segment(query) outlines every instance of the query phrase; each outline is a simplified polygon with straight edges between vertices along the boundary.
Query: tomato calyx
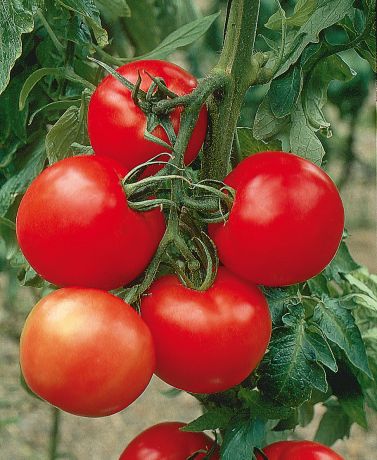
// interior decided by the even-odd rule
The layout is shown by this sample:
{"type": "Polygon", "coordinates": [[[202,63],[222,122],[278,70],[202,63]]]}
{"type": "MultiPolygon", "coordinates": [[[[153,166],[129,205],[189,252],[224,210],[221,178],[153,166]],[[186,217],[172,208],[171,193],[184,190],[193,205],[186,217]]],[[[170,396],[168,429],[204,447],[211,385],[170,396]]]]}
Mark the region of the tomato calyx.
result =
{"type": "Polygon", "coordinates": [[[168,88],[163,78],[152,76],[149,72],[145,71],[146,75],[150,78],[152,82],[147,91],[141,89],[142,78],[139,70],[137,80],[135,84],[132,83],[126,78],[107,64],[94,58],[88,58],[104,68],[109,74],[115,78],[131,92],[132,99],[136,106],[143,111],[147,119],[146,129],[144,133],[145,139],[153,142],[169,150],[172,150],[176,139],[176,135],[171,121],[168,114],[177,106],[170,107],[162,112],[153,110],[154,106],[159,102],[164,100],[177,98],[179,96],[168,88]],[[160,125],[165,131],[168,137],[170,144],[164,141],[151,133],[160,125]]]}

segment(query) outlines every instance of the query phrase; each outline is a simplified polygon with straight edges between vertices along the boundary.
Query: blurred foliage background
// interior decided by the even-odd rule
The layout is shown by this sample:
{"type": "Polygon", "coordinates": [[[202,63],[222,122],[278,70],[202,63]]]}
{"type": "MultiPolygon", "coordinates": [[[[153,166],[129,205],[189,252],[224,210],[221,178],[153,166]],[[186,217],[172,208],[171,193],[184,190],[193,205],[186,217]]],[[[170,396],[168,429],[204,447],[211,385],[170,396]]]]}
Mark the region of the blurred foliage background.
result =
{"type": "MultiPolygon", "coordinates": [[[[54,409],[30,396],[20,384],[18,361],[18,340],[23,323],[32,306],[43,293],[36,287],[20,287],[17,277],[17,270],[9,265],[4,242],[0,237],[0,433],[1,459],[10,460],[50,458],[59,439],[59,458],[102,460],[106,458],[116,458],[130,439],[147,426],[162,420],[176,420],[189,421],[199,414],[197,402],[187,394],[172,393],[166,385],[155,379],[143,396],[124,412],[104,419],[86,419],[64,414],[58,415],[54,409]]],[[[329,87],[326,114],[332,125],[330,138],[324,133],[321,138],[326,150],[326,167],[339,186],[345,203],[347,228],[350,234],[349,244],[354,258],[367,266],[373,272],[377,272],[376,229],[376,181],[374,75],[369,65],[354,52],[350,51],[341,55],[355,72],[355,77],[348,82],[332,82],[329,87]]],[[[103,14],[105,28],[113,39],[107,51],[115,56],[128,56],[139,55],[156,47],[167,35],[178,27],[202,15],[222,11],[222,20],[217,20],[202,40],[170,56],[170,60],[179,63],[199,77],[204,75],[216,62],[222,41],[226,2],[219,0],[188,1],[182,0],[127,0],[133,17],[116,17],[104,0],[98,2],[103,14]]],[[[371,455],[377,448],[377,417],[370,415],[371,432],[367,433],[356,427],[352,428],[351,440],[337,442],[336,447],[349,460],[371,460],[371,455]]],[[[266,86],[259,86],[248,91],[239,125],[251,127],[256,110],[267,90],[266,86]]],[[[23,35],[23,53],[12,74],[22,75],[23,69],[36,66],[36,58],[30,51],[30,35],[23,35]]],[[[50,65],[57,65],[48,47],[48,39],[37,26],[37,38],[40,42],[39,51],[50,65]]],[[[275,10],[275,0],[262,0],[260,24],[264,24],[275,10]]],[[[12,84],[0,99],[0,103],[13,96],[14,106],[17,111],[19,86],[15,78],[12,84]]],[[[335,27],[328,32],[328,40],[340,44],[344,38],[341,31],[335,27]]],[[[315,430],[316,419],[304,432],[298,432],[297,436],[311,436],[315,430]]],[[[1,182],[7,178],[4,172],[6,158],[0,156],[1,182]]],[[[257,50],[265,50],[265,43],[259,36],[256,43],[257,50]]],[[[285,9],[293,8],[295,2],[281,1],[285,9]]],[[[43,97],[43,94],[36,93],[35,97],[43,97]]]]}

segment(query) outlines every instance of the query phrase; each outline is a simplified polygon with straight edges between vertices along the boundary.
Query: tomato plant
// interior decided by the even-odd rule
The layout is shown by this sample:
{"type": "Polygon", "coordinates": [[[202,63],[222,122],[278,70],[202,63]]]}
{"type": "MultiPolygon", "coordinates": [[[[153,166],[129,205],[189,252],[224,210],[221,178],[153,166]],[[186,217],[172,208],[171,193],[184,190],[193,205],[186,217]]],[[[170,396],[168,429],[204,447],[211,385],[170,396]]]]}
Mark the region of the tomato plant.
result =
{"type": "MultiPolygon", "coordinates": [[[[179,432],[177,425],[163,437],[164,428],[151,428],[153,442],[170,439],[162,444],[174,453],[195,439],[206,450],[209,440],[201,432],[213,431],[222,460],[254,460],[268,442],[287,439],[292,430],[315,419],[314,442],[289,442],[266,447],[267,455],[289,446],[289,458],[326,451],[335,441],[349,436],[353,423],[367,429],[366,407],[377,410],[377,341],[376,337],[377,279],[352,258],[347,245],[354,229],[349,215],[344,229],[344,210],[338,191],[324,169],[342,186],[355,171],[367,182],[372,175],[366,145],[357,130],[367,117],[366,104],[375,66],[375,2],[368,0],[284,1],[241,0],[202,2],[115,0],[7,0],[0,9],[0,40],[2,48],[0,74],[0,266],[11,280],[17,277],[39,301],[27,320],[21,339],[21,365],[27,383],[35,393],[53,404],[49,460],[67,456],[119,455],[123,434],[92,436],[90,453],[77,453],[60,433],[58,407],[75,414],[100,417],[123,409],[142,393],[153,372],[174,387],[169,396],[187,390],[204,412],[179,432]],[[190,47],[211,28],[205,39],[190,47]],[[338,111],[345,123],[339,128],[338,111]],[[112,295],[95,289],[113,290],[112,295]]],[[[11,341],[20,334],[17,311],[16,302],[6,301],[0,312],[7,320],[4,330],[11,341]]],[[[12,414],[1,417],[0,424],[19,424],[12,414]]],[[[204,452],[189,453],[190,459],[207,457],[204,452]]],[[[161,413],[148,405],[148,412],[158,418],[161,413]]]]}
{"type": "Polygon", "coordinates": [[[194,459],[201,460],[208,458],[215,460],[219,460],[218,448],[212,453],[214,441],[210,438],[202,433],[193,433],[180,431],[180,428],[184,427],[185,423],[175,422],[165,422],[153,426],[144,431],[131,441],[121,455],[119,460],[159,460],[186,460],[198,451],[194,459]],[[213,454],[209,457],[205,457],[208,452],[213,454]]]}
{"type": "Polygon", "coordinates": [[[267,303],[261,292],[254,285],[241,281],[224,268],[220,268],[214,283],[206,292],[199,292],[183,286],[176,277],[170,275],[161,278],[154,282],[141,303],[142,317],[150,328],[155,345],[157,361],[156,374],[166,382],[178,388],[195,393],[213,393],[225,390],[241,382],[254,370],[263,356],[268,344],[271,332],[271,320],[267,303]],[[239,359],[234,359],[235,354],[239,359]]]}
{"type": "Polygon", "coordinates": [[[27,319],[21,335],[20,352],[20,363],[25,380],[32,391],[50,403],[68,412],[78,415],[95,417],[110,415],[123,409],[132,403],[144,390],[148,384],[154,370],[155,358],[151,335],[147,327],[134,310],[120,299],[101,290],[78,288],[64,288],[53,292],[37,303],[27,319]]]}
{"type": "MultiPolygon", "coordinates": [[[[321,444],[310,441],[281,441],[272,444],[264,448],[263,451],[268,460],[343,460],[343,458],[331,449],[321,444]]],[[[262,460],[262,456],[257,455],[257,460],[262,460]]]]}
{"type": "MultiPolygon", "coordinates": [[[[91,143],[96,154],[110,157],[116,160],[129,170],[167,150],[166,148],[145,138],[145,133],[147,129],[147,119],[141,108],[136,105],[129,90],[110,74],[99,85],[91,98],[88,113],[88,130],[91,143]]],[[[180,96],[188,94],[198,85],[194,76],[178,66],[169,62],[158,60],[140,60],[126,64],[117,69],[118,73],[135,84],[139,75],[141,79],[140,88],[146,92],[152,83],[151,76],[162,78],[169,90],[180,96]]],[[[185,153],[185,164],[191,163],[198,153],[204,141],[207,125],[207,113],[204,106],[201,111],[185,153]]],[[[170,115],[173,128],[177,133],[180,125],[181,108],[177,108],[170,115]]],[[[152,134],[165,142],[169,143],[169,139],[165,131],[160,125],[152,130],[152,134]]],[[[149,167],[148,173],[150,174],[162,168],[162,165],[149,167]]]]}
{"type": "Polygon", "coordinates": [[[17,235],[20,246],[26,258],[39,274],[52,283],[58,286],[75,286],[114,289],[128,283],[137,277],[147,266],[162,237],[164,230],[164,217],[158,209],[141,214],[129,208],[126,197],[122,189],[120,177],[114,168],[121,168],[109,159],[93,156],[78,156],[62,160],[43,171],[33,182],[22,199],[17,216],[17,235]]]}
{"type": "Polygon", "coordinates": [[[269,286],[283,286],[305,281],[321,272],[333,258],[340,244],[344,225],[344,212],[342,202],[335,185],[323,170],[303,158],[282,152],[263,152],[251,156],[244,160],[226,177],[225,182],[236,190],[236,198],[228,221],[224,224],[213,224],[209,229],[210,234],[216,243],[221,261],[232,271],[258,284],[269,286]]]}

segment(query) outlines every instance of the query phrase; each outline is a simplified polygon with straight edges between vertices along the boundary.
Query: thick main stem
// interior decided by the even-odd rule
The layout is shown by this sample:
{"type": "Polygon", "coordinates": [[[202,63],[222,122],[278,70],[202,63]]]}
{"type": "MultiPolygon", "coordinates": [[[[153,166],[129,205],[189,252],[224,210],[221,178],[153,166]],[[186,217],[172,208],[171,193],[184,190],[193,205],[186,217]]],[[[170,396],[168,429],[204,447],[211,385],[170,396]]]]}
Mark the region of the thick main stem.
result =
{"type": "Polygon", "coordinates": [[[260,0],[233,0],[230,10],[223,48],[219,61],[213,72],[224,74],[227,82],[222,93],[213,95],[211,115],[210,141],[205,149],[203,164],[203,176],[222,180],[227,173],[229,168],[233,139],[245,94],[250,84],[250,76],[249,69],[253,52],[259,12],[260,0]]]}

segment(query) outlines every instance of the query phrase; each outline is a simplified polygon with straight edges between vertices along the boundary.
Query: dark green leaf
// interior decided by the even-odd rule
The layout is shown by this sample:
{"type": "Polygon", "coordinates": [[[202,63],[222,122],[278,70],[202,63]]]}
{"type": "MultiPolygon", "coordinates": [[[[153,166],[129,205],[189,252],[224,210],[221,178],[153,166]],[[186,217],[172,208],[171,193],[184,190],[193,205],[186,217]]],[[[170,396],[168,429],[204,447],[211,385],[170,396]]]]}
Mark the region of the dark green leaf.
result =
{"type": "Polygon", "coordinates": [[[321,31],[335,24],[344,18],[351,9],[354,2],[353,0],[330,0],[326,1],[321,1],[305,23],[298,29],[294,39],[292,41],[291,45],[286,47],[285,59],[283,59],[283,63],[276,75],[277,77],[283,74],[297,61],[308,44],[318,42],[318,36],[321,31]]]}
{"type": "Polygon", "coordinates": [[[282,151],[281,141],[275,140],[269,142],[265,142],[261,140],[257,140],[253,135],[253,131],[251,128],[243,127],[238,127],[237,131],[241,152],[242,158],[245,158],[255,153],[267,151],[282,151]]]}
{"type": "Polygon", "coordinates": [[[267,95],[263,100],[259,106],[254,120],[253,133],[255,139],[260,140],[267,140],[274,137],[277,134],[286,126],[289,120],[288,117],[283,118],[279,118],[275,117],[270,107],[269,101],[267,95]]]}
{"type": "Polygon", "coordinates": [[[263,287],[262,289],[265,296],[268,302],[271,313],[273,323],[277,325],[282,324],[282,318],[283,314],[287,312],[287,308],[292,305],[296,305],[300,303],[300,300],[298,287],[293,285],[285,288],[269,288],[263,287]]]}
{"type": "Polygon", "coordinates": [[[351,311],[342,304],[342,299],[324,297],[322,302],[318,302],[315,308],[312,322],[316,323],[328,340],[339,346],[345,353],[352,364],[369,376],[371,376],[364,345],[361,335],[351,311]]]}
{"type": "Polygon", "coordinates": [[[38,143],[29,147],[25,163],[20,171],[7,180],[0,190],[0,215],[4,216],[7,212],[9,208],[14,202],[16,198],[24,193],[31,182],[43,169],[46,158],[46,154],[43,139],[38,143]]]}
{"type": "Polygon", "coordinates": [[[322,144],[309,124],[304,112],[301,101],[299,101],[291,117],[290,144],[292,152],[300,156],[309,160],[318,165],[321,165],[322,159],[325,154],[322,144]]]}
{"type": "Polygon", "coordinates": [[[47,134],[46,139],[46,152],[50,164],[60,160],[74,155],[74,152],[71,147],[74,142],[85,145],[89,144],[89,140],[87,130],[87,112],[90,94],[86,89],[83,94],[82,101],[80,108],[76,106],[72,106],[68,108],[47,134]]]}
{"type": "Polygon", "coordinates": [[[9,82],[10,75],[10,71],[18,57],[20,57],[22,50],[22,46],[21,35],[32,31],[34,26],[33,15],[34,8],[40,3],[37,1],[31,1],[27,2],[19,0],[6,1],[1,3],[0,12],[0,40],[1,48],[0,85],[0,94],[3,91],[9,82]]]}
{"type": "Polygon", "coordinates": [[[112,18],[127,17],[131,17],[131,10],[126,0],[94,0],[100,10],[106,15],[110,15],[112,18]]]}
{"type": "Polygon", "coordinates": [[[229,423],[230,419],[234,416],[234,412],[232,409],[225,407],[220,407],[218,408],[210,409],[202,415],[196,419],[187,424],[181,431],[194,432],[199,432],[207,430],[225,429],[229,423]]]}
{"type": "Polygon", "coordinates": [[[362,394],[350,394],[345,397],[341,397],[343,398],[338,397],[339,402],[344,411],[348,416],[351,421],[358,423],[362,427],[366,429],[368,425],[367,422],[365,410],[365,405],[364,398],[362,394]]]}
{"type": "Polygon", "coordinates": [[[320,330],[314,326],[309,326],[306,330],[306,337],[307,345],[312,347],[312,350],[315,355],[317,361],[323,364],[330,369],[335,372],[337,371],[337,365],[332,351],[329,344],[324,336],[320,330]]]}
{"type": "Polygon", "coordinates": [[[57,2],[67,9],[82,15],[85,20],[90,28],[92,29],[97,42],[100,47],[103,47],[108,44],[108,38],[107,33],[102,27],[99,12],[93,0],[57,0],[57,2]]]}
{"type": "Polygon", "coordinates": [[[255,458],[253,454],[254,447],[260,447],[264,444],[265,430],[265,423],[257,419],[246,420],[238,418],[235,418],[228,426],[225,432],[223,442],[221,448],[221,460],[250,460],[255,458]]]}
{"type": "Polygon", "coordinates": [[[19,109],[22,110],[25,106],[26,100],[29,94],[37,83],[43,78],[48,75],[61,76],[61,78],[64,74],[64,70],[57,68],[42,68],[35,71],[28,77],[24,83],[20,92],[19,99],[19,109]]]}
{"type": "Polygon", "coordinates": [[[325,128],[328,129],[330,125],[325,118],[322,110],[327,100],[327,89],[329,84],[332,80],[349,81],[355,74],[340,56],[335,54],[321,60],[315,67],[309,78],[308,82],[305,88],[303,100],[305,114],[311,126],[316,130],[325,128]]]}
{"type": "Polygon", "coordinates": [[[216,13],[209,16],[197,19],[181,27],[167,36],[155,49],[141,56],[138,56],[134,58],[125,60],[126,61],[137,59],[159,59],[164,58],[179,48],[186,46],[194,42],[204,35],[211,25],[216,20],[220,13],[216,13]]]}
{"type": "Polygon", "coordinates": [[[288,417],[292,414],[292,408],[288,407],[285,405],[278,405],[273,401],[262,396],[258,390],[252,390],[245,388],[241,388],[238,393],[238,397],[245,403],[250,410],[250,414],[254,417],[269,420],[267,419],[275,420],[288,417]]]}
{"type": "Polygon", "coordinates": [[[346,245],[344,242],[342,242],[334,258],[331,262],[322,273],[329,280],[334,280],[340,282],[342,279],[340,275],[343,274],[349,273],[355,270],[360,267],[352,258],[346,245]]]}
{"type": "Polygon", "coordinates": [[[350,430],[352,422],[339,404],[335,401],[331,401],[325,404],[327,410],[325,414],[323,415],[316,433],[314,440],[320,443],[330,446],[334,444],[339,439],[348,438],[350,434],[350,430]]]}
{"type": "MultiPolygon", "coordinates": [[[[317,6],[317,0],[298,0],[295,6],[294,11],[292,16],[286,18],[286,22],[287,26],[294,27],[299,27],[305,24],[315,10],[317,6]]],[[[269,21],[264,26],[268,28],[274,30],[281,30],[281,15],[277,12],[269,18],[269,21]]]]}
{"type": "Polygon", "coordinates": [[[280,327],[273,330],[272,338],[269,345],[269,349],[259,368],[260,378],[257,385],[263,394],[276,401],[287,406],[297,407],[310,398],[313,387],[323,392],[327,392],[327,385],[325,373],[323,367],[316,361],[317,357],[306,338],[304,310],[303,305],[290,306],[290,312],[284,316],[284,322],[290,326],[280,327]]]}
{"type": "Polygon", "coordinates": [[[302,70],[300,66],[294,66],[284,74],[272,81],[268,94],[268,97],[272,113],[278,118],[283,118],[291,113],[298,99],[302,88],[303,78],[302,70]]]}

